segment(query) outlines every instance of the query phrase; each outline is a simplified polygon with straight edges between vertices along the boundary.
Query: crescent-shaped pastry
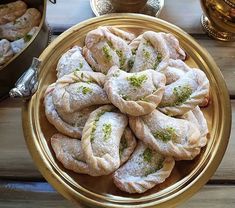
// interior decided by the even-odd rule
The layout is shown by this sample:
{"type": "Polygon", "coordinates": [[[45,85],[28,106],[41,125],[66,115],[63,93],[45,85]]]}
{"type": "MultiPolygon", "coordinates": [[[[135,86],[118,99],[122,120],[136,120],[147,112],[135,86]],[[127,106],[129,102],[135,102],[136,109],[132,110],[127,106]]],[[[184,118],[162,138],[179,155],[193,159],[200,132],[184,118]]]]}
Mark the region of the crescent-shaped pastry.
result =
{"type": "Polygon", "coordinates": [[[200,153],[201,143],[202,138],[199,130],[195,124],[184,119],[170,117],[164,114],[157,110],[154,110],[153,112],[147,115],[139,117],[129,117],[129,123],[131,128],[137,137],[138,138],[143,141],[147,144],[153,149],[162,154],[168,156],[173,156],[177,160],[191,160],[200,153]]]}
{"type": "Polygon", "coordinates": [[[111,30],[106,27],[100,27],[96,29],[89,32],[86,37],[85,41],[85,45],[83,48],[83,54],[88,62],[92,67],[96,71],[101,72],[107,74],[108,71],[112,66],[117,65],[121,70],[129,71],[129,65],[132,61],[132,55],[131,50],[129,46],[125,40],[118,36],[117,35],[121,33],[116,31],[114,35],[111,30]]]}
{"type": "Polygon", "coordinates": [[[78,46],[75,46],[62,55],[58,62],[56,70],[57,72],[57,77],[59,78],[74,71],[92,71],[91,67],[89,65],[86,61],[84,57],[82,55],[82,48],[78,46]]]}
{"type": "Polygon", "coordinates": [[[153,150],[146,146],[143,142],[139,141],[135,150],[130,159],[121,167],[116,171],[113,176],[114,182],[117,187],[123,191],[130,193],[142,193],[165,181],[165,180],[171,173],[174,167],[175,163],[174,159],[171,157],[166,157],[153,150]]]}
{"type": "Polygon", "coordinates": [[[188,112],[182,116],[179,117],[187,120],[193,123],[197,126],[200,131],[201,135],[200,143],[199,146],[202,147],[206,145],[207,143],[207,135],[209,132],[207,122],[201,110],[197,105],[194,109],[188,112]]]}
{"type": "Polygon", "coordinates": [[[77,139],[73,139],[68,137],[61,134],[54,134],[51,139],[51,144],[54,151],[57,159],[62,163],[65,168],[73,171],[77,173],[87,174],[91,174],[88,166],[85,160],[81,144],[81,141],[77,139]]]}
{"type": "Polygon", "coordinates": [[[192,69],[179,79],[171,84],[167,85],[166,85],[164,94],[163,95],[161,102],[158,107],[160,111],[164,112],[166,114],[173,116],[179,115],[183,115],[184,114],[190,110],[194,109],[197,105],[199,105],[209,99],[209,81],[206,76],[204,72],[199,69],[192,69]]]}
{"type": "Polygon", "coordinates": [[[119,147],[122,135],[128,123],[128,119],[125,115],[120,113],[114,106],[110,105],[106,105],[97,109],[91,113],[87,121],[83,130],[82,140],[82,147],[84,151],[84,154],[86,161],[94,176],[104,175],[108,175],[114,171],[120,166],[120,162],[119,147]]]}
{"type": "Polygon", "coordinates": [[[18,1],[13,2],[6,4],[4,4],[0,5],[0,25],[2,25],[12,21],[15,21],[16,19],[24,14],[27,8],[27,6],[25,2],[20,0],[18,1]]]}
{"type": "Polygon", "coordinates": [[[83,128],[91,112],[97,108],[99,106],[92,106],[88,107],[76,112],[68,113],[60,112],[56,109],[54,104],[53,102],[52,95],[55,85],[56,84],[49,85],[45,93],[44,99],[45,113],[48,120],[52,125],[54,125],[57,130],[62,133],[73,138],[77,138],[77,139],[81,138],[83,128]]]}
{"type": "Polygon", "coordinates": [[[159,64],[160,63],[170,58],[175,59],[180,59],[185,60],[186,56],[185,52],[180,48],[179,42],[175,37],[174,35],[161,32],[158,33],[150,31],[147,31],[132,41],[130,45],[132,52],[135,56],[134,62],[132,67],[131,72],[136,72],[143,71],[147,69],[157,69],[159,64]]]}
{"type": "Polygon", "coordinates": [[[107,76],[104,88],[107,93],[108,97],[114,106],[115,105],[122,113],[124,113],[135,116],[145,115],[153,111],[157,107],[161,100],[164,92],[165,80],[165,76],[162,74],[153,70],[146,70],[141,72],[135,73],[128,73],[121,70],[116,66],[113,66],[110,70],[107,76]]]}
{"type": "Polygon", "coordinates": [[[1,40],[0,41],[0,68],[2,64],[3,65],[13,57],[13,51],[11,47],[11,45],[9,41],[5,39],[1,40]]]}
{"type": "Polygon", "coordinates": [[[134,135],[131,130],[128,127],[125,129],[120,142],[119,149],[120,161],[120,165],[121,165],[126,162],[129,158],[131,154],[132,154],[136,146],[136,140],[134,135]]]}
{"type": "Polygon", "coordinates": [[[29,8],[23,15],[14,21],[8,23],[3,25],[0,25],[0,39],[3,38],[13,41],[17,39],[22,38],[34,27],[39,26],[41,19],[41,14],[37,9],[33,8],[29,8]]]}
{"type": "Polygon", "coordinates": [[[56,83],[55,88],[53,92],[53,102],[57,110],[62,113],[62,112],[67,113],[72,113],[81,110],[90,106],[97,105],[106,104],[110,103],[107,96],[105,90],[104,92],[103,86],[105,81],[105,77],[102,73],[86,71],[76,71],[72,73],[64,76],[57,80],[56,83]]]}

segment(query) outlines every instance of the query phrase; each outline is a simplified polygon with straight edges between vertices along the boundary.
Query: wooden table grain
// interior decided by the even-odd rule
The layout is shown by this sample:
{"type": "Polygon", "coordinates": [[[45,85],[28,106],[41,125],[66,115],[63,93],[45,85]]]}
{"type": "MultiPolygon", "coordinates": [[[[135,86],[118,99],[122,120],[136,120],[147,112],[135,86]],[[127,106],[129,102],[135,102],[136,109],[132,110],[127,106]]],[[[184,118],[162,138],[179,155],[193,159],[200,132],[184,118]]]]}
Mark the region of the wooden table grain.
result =
{"type": "MultiPolygon", "coordinates": [[[[0,103],[0,200],[0,208],[9,208],[22,207],[26,208],[37,207],[43,208],[76,207],[75,205],[65,199],[52,188],[43,178],[35,166],[26,147],[23,134],[21,116],[21,102],[8,98],[0,103]]],[[[200,24],[200,16],[202,12],[200,6],[199,0],[183,0],[179,1],[169,0],[165,0],[165,7],[159,17],[170,22],[180,27],[190,34],[205,48],[209,51],[222,71],[228,87],[231,99],[232,111],[232,118],[235,119],[235,80],[235,43],[226,43],[210,39],[203,31],[200,24]]],[[[219,167],[209,182],[196,194],[190,199],[179,207],[183,208],[185,207],[196,208],[200,207],[205,208],[209,207],[220,208],[228,208],[235,207],[235,124],[232,123],[231,135],[228,147],[224,157],[219,167]]],[[[94,17],[89,5],[89,0],[58,0],[56,6],[48,2],[47,19],[53,30],[57,35],[75,24],[87,19],[94,17]]]]}

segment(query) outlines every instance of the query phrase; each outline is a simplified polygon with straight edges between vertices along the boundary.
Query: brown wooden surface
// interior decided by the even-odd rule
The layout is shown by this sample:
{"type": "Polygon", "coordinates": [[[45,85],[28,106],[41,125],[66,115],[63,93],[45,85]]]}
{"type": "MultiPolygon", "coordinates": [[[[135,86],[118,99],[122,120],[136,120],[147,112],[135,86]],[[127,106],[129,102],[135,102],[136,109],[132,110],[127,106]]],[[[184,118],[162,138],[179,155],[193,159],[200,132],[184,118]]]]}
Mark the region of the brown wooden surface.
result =
{"type": "MultiPolygon", "coordinates": [[[[24,140],[21,122],[21,110],[22,102],[6,99],[0,103],[0,198],[0,207],[44,207],[76,207],[66,200],[55,191],[43,178],[36,168],[29,154],[24,140]]],[[[208,50],[220,68],[227,83],[231,98],[235,98],[235,43],[226,43],[213,40],[207,37],[202,30],[200,24],[200,20],[201,10],[199,0],[183,0],[179,1],[169,0],[165,0],[165,6],[160,17],[161,18],[179,26],[190,34],[204,47],[208,50]]],[[[186,207],[195,208],[201,207],[226,208],[235,207],[235,124],[233,123],[229,145],[222,162],[209,183],[205,186],[187,202],[180,206],[182,208],[186,207]]],[[[48,21],[57,34],[63,31],[69,27],[81,21],[94,16],[89,5],[89,0],[58,0],[56,6],[48,2],[48,12],[47,17],[48,21]],[[63,12],[67,9],[68,12],[63,12]]],[[[235,100],[231,100],[233,115],[233,119],[235,119],[235,100]]]]}

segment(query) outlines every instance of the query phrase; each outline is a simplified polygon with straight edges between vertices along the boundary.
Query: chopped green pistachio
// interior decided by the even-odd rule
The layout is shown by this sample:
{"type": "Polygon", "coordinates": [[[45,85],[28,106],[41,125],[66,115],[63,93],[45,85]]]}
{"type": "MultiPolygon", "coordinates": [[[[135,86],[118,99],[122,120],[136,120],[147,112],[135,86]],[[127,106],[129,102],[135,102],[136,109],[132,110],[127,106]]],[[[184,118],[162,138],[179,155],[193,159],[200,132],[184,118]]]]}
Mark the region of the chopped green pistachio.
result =
{"type": "Polygon", "coordinates": [[[121,69],[122,69],[125,63],[126,59],[123,54],[123,51],[119,50],[116,50],[116,52],[119,58],[120,68],[121,69]]]}
{"type": "Polygon", "coordinates": [[[152,158],[152,150],[150,148],[146,148],[143,153],[144,162],[145,161],[149,163],[151,162],[152,158]]]}
{"type": "Polygon", "coordinates": [[[143,101],[148,102],[148,99],[145,97],[140,98],[139,100],[143,101]]]}
{"type": "Polygon", "coordinates": [[[143,54],[145,58],[145,59],[149,59],[150,58],[150,54],[147,50],[146,52],[146,49],[143,49],[143,54]]]}
{"type": "Polygon", "coordinates": [[[79,66],[80,69],[83,68],[83,62],[82,64],[80,61],[79,66]]]}
{"type": "Polygon", "coordinates": [[[103,123],[103,127],[102,130],[104,134],[104,141],[107,141],[110,137],[112,131],[112,127],[110,123],[109,124],[105,123],[104,125],[103,123]]]}
{"type": "Polygon", "coordinates": [[[102,49],[103,52],[107,60],[109,61],[113,58],[112,57],[110,53],[109,48],[106,46],[105,45],[102,49]]]}
{"type": "Polygon", "coordinates": [[[133,48],[132,50],[131,48],[132,55],[136,55],[136,53],[137,49],[133,48]]]}
{"type": "Polygon", "coordinates": [[[117,71],[111,75],[114,77],[118,77],[120,74],[120,70],[117,71]]]}
{"type": "Polygon", "coordinates": [[[152,135],[157,139],[159,139],[163,141],[163,142],[167,142],[171,140],[175,140],[176,139],[176,135],[175,130],[173,127],[169,127],[165,128],[165,129],[161,131],[157,131],[152,135]]]}
{"type": "Polygon", "coordinates": [[[189,99],[192,93],[192,90],[190,86],[188,85],[184,85],[186,86],[179,86],[174,88],[173,90],[173,94],[176,96],[177,100],[174,104],[174,105],[178,106],[176,105],[180,105],[182,104],[188,99],[189,99]]]}
{"type": "Polygon", "coordinates": [[[81,71],[79,70],[81,69],[77,68],[73,71],[81,71]]]}
{"type": "Polygon", "coordinates": [[[131,85],[135,87],[139,87],[148,79],[146,75],[142,75],[138,76],[137,75],[133,75],[133,76],[127,78],[127,79],[130,83],[131,85]]]}
{"type": "Polygon", "coordinates": [[[25,44],[26,43],[30,41],[32,37],[32,35],[28,34],[26,34],[23,39],[24,39],[25,44]]]}
{"type": "Polygon", "coordinates": [[[107,45],[108,44],[110,48],[114,48],[113,43],[111,41],[107,41],[107,45]]]}
{"type": "Polygon", "coordinates": [[[158,163],[156,168],[152,168],[148,170],[145,171],[145,176],[147,176],[156,172],[161,169],[162,169],[164,160],[164,158],[160,159],[158,163]]]}
{"type": "Polygon", "coordinates": [[[119,149],[119,155],[121,156],[123,152],[128,146],[127,142],[124,136],[123,138],[122,136],[119,149]]]}
{"type": "Polygon", "coordinates": [[[134,60],[133,59],[129,59],[128,62],[128,67],[131,69],[132,68],[134,64],[134,60]]]}
{"type": "Polygon", "coordinates": [[[92,92],[92,89],[88,87],[82,86],[81,87],[80,85],[79,90],[81,89],[83,94],[85,95],[92,92]]]}
{"type": "Polygon", "coordinates": [[[155,61],[155,63],[153,67],[155,70],[159,64],[160,63],[162,59],[162,55],[159,53],[158,52],[157,57],[155,61]]]}
{"type": "Polygon", "coordinates": [[[94,121],[91,132],[90,137],[90,141],[93,142],[95,138],[94,139],[94,134],[96,130],[97,124],[97,123],[102,115],[106,112],[104,111],[102,111],[98,113],[94,121]]]}
{"type": "Polygon", "coordinates": [[[84,77],[84,73],[82,71],[81,76],[82,80],[84,77]]]}

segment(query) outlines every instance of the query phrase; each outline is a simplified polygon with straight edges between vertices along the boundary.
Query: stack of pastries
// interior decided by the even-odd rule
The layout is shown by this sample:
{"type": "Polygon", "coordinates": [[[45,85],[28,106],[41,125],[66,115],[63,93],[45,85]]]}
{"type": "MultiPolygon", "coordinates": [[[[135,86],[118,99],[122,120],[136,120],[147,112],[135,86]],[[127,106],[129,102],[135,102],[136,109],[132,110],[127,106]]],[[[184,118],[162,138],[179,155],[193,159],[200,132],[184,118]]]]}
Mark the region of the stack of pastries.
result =
{"type": "Polygon", "coordinates": [[[171,174],[175,164],[175,160],[192,160],[198,155],[207,142],[208,129],[206,120],[199,106],[207,106],[209,99],[209,82],[204,72],[199,69],[192,68],[185,63],[186,55],[175,36],[161,32],[148,31],[138,36],[111,26],[104,26],[91,31],[86,35],[84,47],[75,46],[62,55],[57,64],[57,81],[47,88],[44,99],[45,113],[48,120],[58,131],[51,139],[51,144],[57,158],[64,167],[77,173],[86,174],[93,176],[98,176],[112,174],[114,183],[120,190],[131,193],[142,193],[162,182],[171,174]]]}
{"type": "Polygon", "coordinates": [[[17,1],[6,4],[0,4],[0,68],[12,58],[16,54],[20,52],[26,45],[30,40],[34,34],[38,31],[38,27],[41,21],[41,13],[37,9],[33,8],[28,8],[24,1],[19,0],[17,1]]]}

